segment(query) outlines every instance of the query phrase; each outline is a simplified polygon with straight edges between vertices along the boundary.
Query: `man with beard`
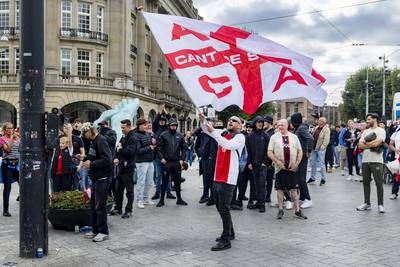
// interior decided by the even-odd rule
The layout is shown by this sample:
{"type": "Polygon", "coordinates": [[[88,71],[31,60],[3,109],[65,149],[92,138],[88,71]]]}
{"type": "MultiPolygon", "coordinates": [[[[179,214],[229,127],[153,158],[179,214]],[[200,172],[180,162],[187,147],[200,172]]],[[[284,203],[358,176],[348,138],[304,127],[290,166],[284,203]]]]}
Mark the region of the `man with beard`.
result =
{"type": "Polygon", "coordinates": [[[384,193],[383,186],[383,150],[382,146],[386,138],[386,131],[378,126],[378,122],[379,116],[375,113],[371,113],[367,115],[367,123],[369,128],[363,132],[359,142],[359,148],[364,150],[362,162],[362,170],[364,194],[364,203],[357,208],[358,211],[365,211],[371,209],[370,198],[370,193],[371,189],[370,186],[372,175],[373,175],[377,189],[378,207],[378,213],[385,213],[383,202],[383,197],[384,193]],[[366,137],[370,137],[374,134],[375,138],[370,138],[369,142],[366,141],[366,137]]]}
{"type": "Polygon", "coordinates": [[[295,134],[298,138],[300,142],[302,148],[303,154],[302,159],[298,167],[297,174],[299,180],[300,200],[302,202],[301,208],[303,209],[312,207],[313,204],[311,199],[306,181],[308,159],[311,153],[314,140],[311,134],[310,134],[308,125],[303,122],[301,113],[296,113],[291,116],[291,124],[293,125],[295,134]]]}
{"type": "Polygon", "coordinates": [[[176,204],[185,206],[188,204],[182,200],[181,193],[181,172],[183,163],[185,159],[187,147],[184,137],[181,133],[177,132],[178,123],[175,119],[171,119],[169,123],[169,129],[163,132],[159,138],[157,145],[159,157],[162,165],[162,174],[161,197],[157,207],[161,207],[165,205],[164,200],[165,195],[170,177],[171,176],[174,182],[177,199],[176,204]]]}
{"type": "Polygon", "coordinates": [[[246,141],[246,145],[248,153],[247,163],[248,167],[252,174],[253,183],[254,187],[256,203],[251,209],[259,209],[260,214],[261,213],[265,212],[266,190],[266,184],[267,168],[271,163],[271,162],[267,155],[269,140],[270,138],[267,134],[263,129],[264,124],[264,120],[262,116],[257,116],[253,121],[253,129],[252,133],[247,136],[246,141]]]}
{"type": "Polygon", "coordinates": [[[204,132],[208,134],[216,140],[219,146],[218,147],[214,183],[213,187],[215,204],[222,220],[223,226],[223,232],[220,237],[216,239],[217,244],[210,249],[213,251],[218,251],[231,248],[231,242],[235,237],[230,211],[230,205],[233,197],[233,193],[236,186],[239,173],[239,158],[245,145],[245,137],[240,131],[242,125],[240,118],[233,116],[229,119],[228,126],[228,131],[218,130],[206,122],[204,114],[202,112],[200,115],[201,126],[204,132]]]}
{"type": "Polygon", "coordinates": [[[127,204],[125,208],[125,212],[122,216],[123,219],[129,218],[131,216],[134,197],[134,192],[133,175],[135,167],[135,156],[137,148],[137,144],[135,134],[132,128],[131,121],[129,120],[122,120],[121,123],[121,128],[124,135],[121,139],[117,147],[116,152],[116,157],[114,160],[114,164],[118,165],[120,170],[118,175],[116,179],[115,198],[115,206],[110,215],[122,214],[123,194],[126,189],[127,204]]]}

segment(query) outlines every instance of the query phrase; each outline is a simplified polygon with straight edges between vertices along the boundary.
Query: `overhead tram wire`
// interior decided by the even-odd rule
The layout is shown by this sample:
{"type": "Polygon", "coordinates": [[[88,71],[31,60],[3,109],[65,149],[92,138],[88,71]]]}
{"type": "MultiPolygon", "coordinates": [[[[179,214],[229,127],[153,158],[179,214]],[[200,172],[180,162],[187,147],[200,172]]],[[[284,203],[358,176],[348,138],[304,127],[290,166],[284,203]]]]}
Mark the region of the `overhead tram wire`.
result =
{"type": "Polygon", "coordinates": [[[249,24],[262,22],[267,21],[271,21],[275,20],[301,16],[318,13],[327,12],[342,9],[372,4],[388,1],[389,0],[375,0],[377,1],[372,1],[361,3],[343,6],[327,9],[321,10],[317,10],[300,13],[272,17],[254,20],[241,22],[230,24],[232,26],[249,24]]]}

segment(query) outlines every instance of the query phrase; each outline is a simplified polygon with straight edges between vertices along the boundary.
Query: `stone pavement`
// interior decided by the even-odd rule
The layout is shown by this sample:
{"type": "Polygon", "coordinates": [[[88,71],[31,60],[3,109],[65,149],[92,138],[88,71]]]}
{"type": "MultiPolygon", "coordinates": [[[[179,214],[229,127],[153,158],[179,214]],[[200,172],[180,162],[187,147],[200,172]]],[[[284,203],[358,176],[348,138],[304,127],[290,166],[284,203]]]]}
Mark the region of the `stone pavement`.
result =
{"type": "Polygon", "coordinates": [[[390,186],[385,184],[385,201],[387,214],[378,214],[376,204],[376,190],[372,191],[373,210],[368,212],[356,212],[354,208],[362,202],[362,185],[358,182],[349,182],[337,174],[330,174],[327,184],[322,187],[318,185],[310,186],[311,195],[315,204],[313,208],[305,210],[308,220],[294,219],[292,211],[285,211],[285,218],[281,221],[276,220],[277,209],[268,207],[266,213],[262,214],[247,209],[232,212],[237,239],[232,244],[232,249],[221,252],[211,252],[210,247],[214,244],[214,240],[221,232],[221,222],[215,208],[197,204],[201,193],[201,180],[194,170],[183,173],[187,180],[184,185],[183,197],[190,205],[186,207],[176,206],[174,201],[168,199],[164,208],[149,207],[143,210],[135,209],[133,219],[123,220],[118,217],[109,217],[110,240],[102,243],[95,243],[83,239],[82,234],[54,230],[49,226],[49,255],[42,259],[26,260],[18,258],[18,205],[15,200],[17,185],[13,187],[11,212],[14,216],[10,218],[0,217],[0,265],[7,266],[144,266],[304,266],[400,266],[400,233],[398,224],[400,216],[400,200],[392,201],[387,199],[390,195],[390,186]]]}

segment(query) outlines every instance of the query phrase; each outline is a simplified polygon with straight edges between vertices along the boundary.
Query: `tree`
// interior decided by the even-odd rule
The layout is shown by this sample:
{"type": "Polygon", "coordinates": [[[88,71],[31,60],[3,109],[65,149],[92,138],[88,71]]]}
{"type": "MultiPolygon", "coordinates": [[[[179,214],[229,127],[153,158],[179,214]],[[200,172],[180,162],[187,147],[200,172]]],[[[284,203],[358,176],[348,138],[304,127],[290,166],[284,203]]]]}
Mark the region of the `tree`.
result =
{"type": "Polygon", "coordinates": [[[231,116],[237,116],[245,120],[250,120],[254,118],[259,115],[260,116],[262,116],[271,115],[275,113],[275,109],[273,104],[269,102],[270,103],[265,103],[261,105],[255,113],[251,115],[248,114],[243,112],[238,106],[234,105],[230,106],[226,108],[222,111],[217,113],[219,119],[226,123],[231,116]]]}
{"type": "MultiPolygon", "coordinates": [[[[348,78],[346,82],[345,88],[342,94],[343,103],[340,109],[341,114],[344,121],[355,118],[365,118],[365,113],[366,109],[365,105],[366,97],[366,70],[368,69],[364,68],[359,70],[348,78]]],[[[382,116],[382,85],[383,81],[382,68],[368,68],[369,84],[369,112],[373,112],[382,116]]],[[[386,111],[384,115],[387,118],[391,118],[392,102],[394,93],[399,92],[400,90],[400,81],[398,77],[400,70],[394,69],[386,78],[386,105],[386,111]]]]}

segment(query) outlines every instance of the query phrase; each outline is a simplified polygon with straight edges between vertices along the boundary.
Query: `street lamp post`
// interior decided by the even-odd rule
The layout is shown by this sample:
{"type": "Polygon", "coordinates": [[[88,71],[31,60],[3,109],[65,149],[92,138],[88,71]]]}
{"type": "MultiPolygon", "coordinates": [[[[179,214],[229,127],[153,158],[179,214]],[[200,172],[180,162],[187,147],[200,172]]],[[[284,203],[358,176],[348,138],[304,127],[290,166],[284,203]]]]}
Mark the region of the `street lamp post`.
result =
{"type": "Polygon", "coordinates": [[[21,139],[20,154],[20,223],[19,227],[20,231],[19,256],[26,258],[30,258],[44,254],[46,255],[48,250],[48,232],[47,215],[48,185],[46,177],[46,166],[44,158],[45,154],[44,97],[44,0],[21,0],[21,36],[20,40],[21,54],[21,67],[20,90],[20,118],[19,122],[21,139]]]}
{"type": "Polygon", "coordinates": [[[386,88],[385,79],[386,81],[386,63],[390,62],[385,58],[385,54],[384,53],[383,57],[379,57],[380,61],[381,59],[383,63],[383,71],[382,69],[383,77],[383,84],[382,101],[382,117],[385,118],[386,116],[385,108],[386,88]]]}
{"type": "Polygon", "coordinates": [[[366,117],[369,112],[369,80],[368,73],[369,69],[368,71],[368,67],[367,65],[366,72],[366,117]]]}

